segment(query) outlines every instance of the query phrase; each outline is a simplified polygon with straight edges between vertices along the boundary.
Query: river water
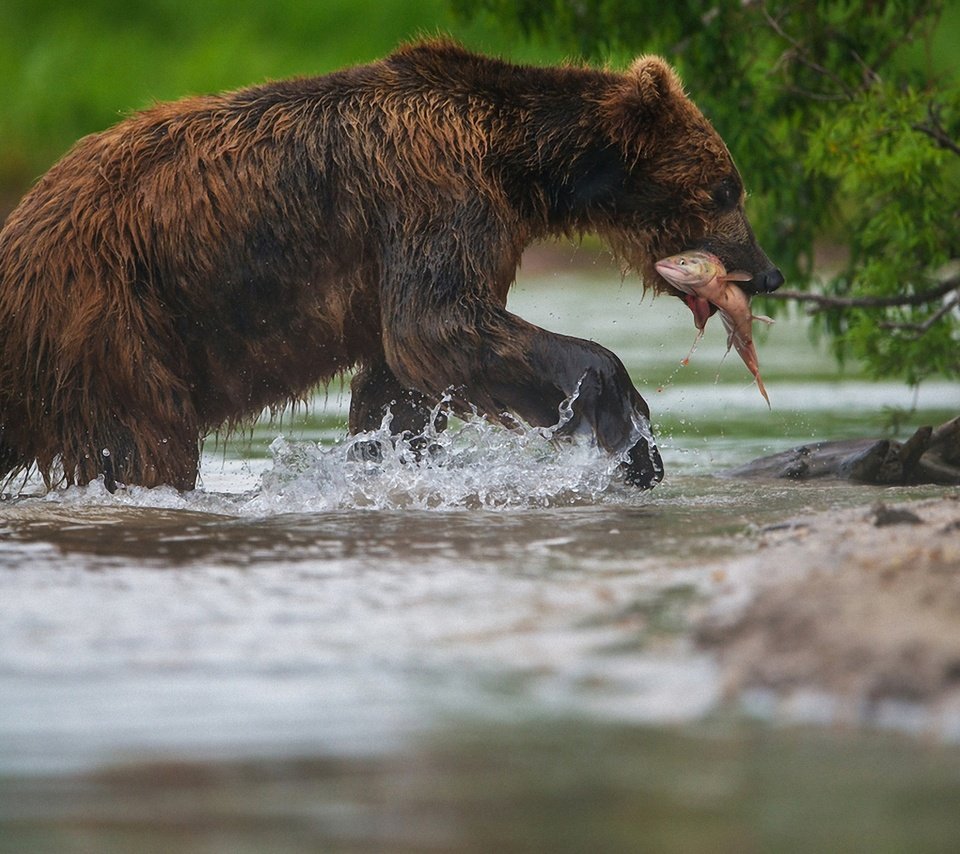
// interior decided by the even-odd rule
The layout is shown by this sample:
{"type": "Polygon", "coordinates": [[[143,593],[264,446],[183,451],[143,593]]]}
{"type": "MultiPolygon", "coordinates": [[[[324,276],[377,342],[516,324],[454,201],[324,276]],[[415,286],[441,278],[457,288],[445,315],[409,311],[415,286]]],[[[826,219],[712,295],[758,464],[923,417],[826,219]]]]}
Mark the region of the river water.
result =
{"type": "MultiPolygon", "coordinates": [[[[650,405],[668,473],[661,487],[642,494],[620,483],[615,467],[588,445],[556,446],[539,432],[513,433],[477,421],[459,422],[437,439],[438,453],[419,466],[393,451],[378,465],[355,461],[344,433],[349,393],[336,384],[278,423],[261,422],[247,435],[206,443],[201,489],[186,496],[167,489],[106,491],[98,484],[44,495],[34,482],[0,505],[0,851],[615,850],[784,850],[846,840],[866,850],[946,850],[957,837],[960,753],[952,743],[922,747],[898,734],[795,729],[750,720],[722,703],[716,663],[685,632],[686,616],[717,560],[753,550],[756,531],[793,513],[871,503],[878,490],[839,484],[809,487],[719,479],[723,468],[815,439],[880,434],[881,420],[913,408],[905,424],[940,423],[960,411],[957,386],[933,381],[918,391],[840,373],[801,317],[783,318],[757,342],[772,408],[768,408],[714,321],[686,367],[680,364],[695,338],[690,314],[678,300],[641,298],[640,285],[600,270],[593,274],[522,276],[509,307],[545,327],[598,340],[621,356],[650,405]],[[891,815],[888,804],[913,805],[891,815]]],[[[884,490],[893,499],[937,492],[884,490]]]]}

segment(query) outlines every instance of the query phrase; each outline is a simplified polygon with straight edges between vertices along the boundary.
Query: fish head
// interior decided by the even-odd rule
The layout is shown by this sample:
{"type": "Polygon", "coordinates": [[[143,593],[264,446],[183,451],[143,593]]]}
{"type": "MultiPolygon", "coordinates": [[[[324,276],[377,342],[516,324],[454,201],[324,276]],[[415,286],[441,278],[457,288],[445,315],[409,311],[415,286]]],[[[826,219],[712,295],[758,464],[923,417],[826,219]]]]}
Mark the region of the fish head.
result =
{"type": "Polygon", "coordinates": [[[687,251],[657,261],[654,266],[659,275],[675,289],[691,310],[697,328],[703,331],[708,320],[717,310],[716,306],[707,299],[699,295],[699,291],[725,272],[720,259],[711,253],[700,251],[687,251]]]}
{"type": "Polygon", "coordinates": [[[724,266],[718,257],[714,254],[699,250],[683,252],[657,261],[654,266],[657,272],[673,287],[687,294],[695,294],[697,290],[707,285],[725,272],[724,266]]]}

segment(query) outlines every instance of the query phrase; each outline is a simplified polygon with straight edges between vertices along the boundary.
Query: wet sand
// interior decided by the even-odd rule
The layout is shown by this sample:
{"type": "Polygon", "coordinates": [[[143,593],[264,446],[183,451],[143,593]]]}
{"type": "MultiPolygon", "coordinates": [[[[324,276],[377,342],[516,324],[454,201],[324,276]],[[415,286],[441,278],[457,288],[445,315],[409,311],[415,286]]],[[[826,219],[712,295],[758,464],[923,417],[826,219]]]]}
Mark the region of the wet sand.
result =
{"type": "Polygon", "coordinates": [[[784,520],[760,530],[755,552],[717,565],[713,571],[714,585],[693,623],[698,646],[717,655],[724,697],[759,715],[785,721],[879,725],[956,740],[960,737],[960,491],[950,491],[943,498],[826,512],[784,520]]]}

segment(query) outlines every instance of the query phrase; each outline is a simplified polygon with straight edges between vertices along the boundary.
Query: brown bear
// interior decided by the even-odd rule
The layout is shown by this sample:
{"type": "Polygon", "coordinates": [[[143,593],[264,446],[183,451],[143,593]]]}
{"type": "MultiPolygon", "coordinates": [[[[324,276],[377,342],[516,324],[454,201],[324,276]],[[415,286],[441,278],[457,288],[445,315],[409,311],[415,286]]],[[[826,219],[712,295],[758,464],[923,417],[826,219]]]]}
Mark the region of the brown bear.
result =
{"type": "Polygon", "coordinates": [[[750,271],[753,291],[774,289],[783,278],[758,246],[744,214],[742,180],[722,139],[688,98],[673,70],[659,57],[640,57],[625,74],[575,67],[520,67],[441,41],[406,46],[382,61],[329,74],[155,106],[80,141],[42,177],[6,220],[0,240],[0,479],[37,468],[48,484],[84,484],[103,475],[106,484],[196,486],[201,437],[297,399],[341,372],[359,367],[352,384],[350,431],[376,427],[390,406],[394,432],[422,433],[434,403],[448,394],[456,411],[474,409],[500,421],[516,416],[535,426],[556,424],[560,403],[577,392],[564,433],[592,431],[601,447],[621,457],[629,482],[650,487],[663,476],[660,458],[648,427],[649,410],[615,355],[594,343],[547,332],[504,310],[524,246],[550,235],[598,234],[653,287],[669,290],[653,269],[655,259],[695,246],[716,253],[728,268],[750,271]]]}

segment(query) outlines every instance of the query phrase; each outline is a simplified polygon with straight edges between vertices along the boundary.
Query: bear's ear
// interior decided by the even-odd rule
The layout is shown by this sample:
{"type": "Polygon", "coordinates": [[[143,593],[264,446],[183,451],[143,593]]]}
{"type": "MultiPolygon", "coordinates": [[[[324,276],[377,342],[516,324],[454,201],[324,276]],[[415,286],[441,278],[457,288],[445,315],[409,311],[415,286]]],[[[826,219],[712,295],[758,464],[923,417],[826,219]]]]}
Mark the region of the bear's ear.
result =
{"type": "Polygon", "coordinates": [[[684,97],[682,82],[672,67],[659,56],[645,55],[637,58],[606,98],[605,112],[615,134],[626,133],[630,135],[663,111],[678,97],[684,97]]]}
{"type": "Polygon", "coordinates": [[[683,93],[682,83],[673,68],[664,60],[657,56],[640,56],[632,63],[626,77],[633,91],[628,97],[632,96],[637,106],[652,111],[658,110],[672,97],[683,93]]]}

